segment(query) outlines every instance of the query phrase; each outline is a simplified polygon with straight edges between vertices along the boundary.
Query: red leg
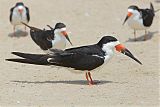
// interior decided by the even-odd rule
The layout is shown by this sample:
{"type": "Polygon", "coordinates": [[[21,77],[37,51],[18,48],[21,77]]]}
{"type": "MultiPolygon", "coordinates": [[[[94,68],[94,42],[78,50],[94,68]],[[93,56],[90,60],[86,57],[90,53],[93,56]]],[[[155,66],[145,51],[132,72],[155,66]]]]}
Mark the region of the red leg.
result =
{"type": "Polygon", "coordinates": [[[15,25],[13,28],[14,32],[14,36],[16,36],[15,27],[15,25]]]}
{"type": "Polygon", "coordinates": [[[90,82],[93,86],[94,82],[92,79],[90,71],[89,73],[88,71],[88,75],[91,81],[92,82],[90,82]]]}
{"type": "Polygon", "coordinates": [[[92,84],[89,80],[88,76],[88,72],[86,72],[86,78],[88,82],[88,85],[92,85],[92,84]]]}
{"type": "Polygon", "coordinates": [[[146,39],[147,41],[147,30],[145,30],[144,42],[146,39]]]}
{"type": "Polygon", "coordinates": [[[26,30],[26,25],[25,27],[25,32],[26,30]]]}
{"type": "Polygon", "coordinates": [[[137,41],[136,34],[136,30],[134,30],[134,37],[135,41],[137,41]]]}
{"type": "Polygon", "coordinates": [[[88,73],[86,71],[86,78],[88,82],[89,85],[90,82],[88,77],[88,73]]]}

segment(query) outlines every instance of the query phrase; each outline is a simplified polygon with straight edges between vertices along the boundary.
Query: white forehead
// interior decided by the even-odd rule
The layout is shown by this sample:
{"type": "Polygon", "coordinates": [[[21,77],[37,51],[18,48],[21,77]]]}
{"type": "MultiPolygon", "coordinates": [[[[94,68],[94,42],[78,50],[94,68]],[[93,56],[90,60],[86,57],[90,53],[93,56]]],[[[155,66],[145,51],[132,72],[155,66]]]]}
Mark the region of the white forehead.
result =
{"type": "Polygon", "coordinates": [[[138,10],[130,9],[128,9],[128,12],[135,13],[137,13],[138,12],[139,14],[138,10]]]}
{"type": "Polygon", "coordinates": [[[18,5],[18,9],[23,9],[24,7],[20,5],[19,7],[18,5]]]}
{"type": "Polygon", "coordinates": [[[110,42],[102,45],[104,46],[102,47],[109,47],[107,48],[111,47],[115,47],[115,46],[120,44],[120,42],[118,41],[112,41],[114,42],[110,42]]]}
{"type": "Polygon", "coordinates": [[[132,12],[136,10],[130,9],[128,9],[128,12],[132,12]]]}
{"type": "Polygon", "coordinates": [[[60,31],[66,31],[66,27],[62,28],[61,27],[60,31]]]}
{"type": "Polygon", "coordinates": [[[111,42],[104,44],[103,43],[102,50],[105,52],[107,52],[111,50],[114,50],[116,45],[119,45],[121,43],[118,41],[113,41],[115,42],[111,42]]]}

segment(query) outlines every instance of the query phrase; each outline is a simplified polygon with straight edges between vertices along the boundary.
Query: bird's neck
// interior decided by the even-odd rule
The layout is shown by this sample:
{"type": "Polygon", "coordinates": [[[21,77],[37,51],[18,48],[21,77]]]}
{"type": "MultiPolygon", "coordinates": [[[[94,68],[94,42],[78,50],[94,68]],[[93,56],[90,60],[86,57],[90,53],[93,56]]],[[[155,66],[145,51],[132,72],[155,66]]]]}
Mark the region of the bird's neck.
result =
{"type": "Polygon", "coordinates": [[[110,49],[110,48],[106,50],[105,53],[105,57],[104,55],[105,59],[105,62],[107,62],[113,57],[114,53],[114,49],[110,49]]]}
{"type": "Polygon", "coordinates": [[[52,42],[52,46],[57,49],[64,49],[66,45],[66,42],[65,37],[57,34],[53,35],[55,36],[55,38],[52,42]]]}

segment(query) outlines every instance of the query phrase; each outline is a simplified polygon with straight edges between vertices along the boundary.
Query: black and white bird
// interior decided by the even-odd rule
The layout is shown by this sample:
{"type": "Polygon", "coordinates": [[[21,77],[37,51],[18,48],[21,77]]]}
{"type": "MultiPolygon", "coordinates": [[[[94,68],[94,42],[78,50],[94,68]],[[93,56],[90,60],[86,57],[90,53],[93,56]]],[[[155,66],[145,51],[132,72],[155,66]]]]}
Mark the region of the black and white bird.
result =
{"type": "MultiPolygon", "coordinates": [[[[23,2],[17,2],[15,6],[10,9],[10,21],[13,26],[14,32],[15,34],[15,27],[18,25],[22,25],[22,23],[20,22],[27,23],[31,20],[30,19],[29,8],[25,6],[23,2]]],[[[26,31],[26,26],[25,29],[26,31]]]]}
{"type": "Polygon", "coordinates": [[[150,9],[146,8],[147,9],[141,9],[138,7],[134,5],[129,6],[128,9],[128,13],[125,19],[123,24],[125,24],[126,20],[127,21],[130,28],[134,30],[134,37],[136,42],[136,30],[145,30],[145,35],[144,40],[148,39],[147,38],[147,30],[152,24],[155,14],[154,8],[151,2],[150,4],[150,9]]]}
{"type": "Polygon", "coordinates": [[[26,26],[30,28],[30,34],[33,41],[43,50],[47,52],[50,52],[50,50],[55,49],[64,49],[66,46],[67,41],[69,41],[71,45],[72,45],[72,44],[69,38],[67,33],[66,26],[64,23],[56,23],[55,27],[53,29],[51,26],[47,25],[49,27],[50,27],[51,30],[47,30],[43,29],[44,30],[34,27],[30,26],[24,23],[22,23],[26,26]]]}
{"type": "Polygon", "coordinates": [[[134,57],[130,51],[121,44],[120,43],[115,37],[111,36],[105,36],[96,44],[83,46],[81,47],[70,48],[65,50],[54,50],[56,51],[52,53],[54,54],[32,54],[17,52],[12,52],[12,54],[16,55],[23,58],[7,59],[5,60],[10,61],[24,63],[40,65],[53,65],[65,67],[72,68],[72,72],[84,72],[89,85],[93,85],[94,83],[94,81],[92,79],[91,74],[90,72],[95,70],[106,63],[111,59],[114,54],[115,50],[124,54],[136,61],[140,64],[142,64],[139,60],[134,57]]]}

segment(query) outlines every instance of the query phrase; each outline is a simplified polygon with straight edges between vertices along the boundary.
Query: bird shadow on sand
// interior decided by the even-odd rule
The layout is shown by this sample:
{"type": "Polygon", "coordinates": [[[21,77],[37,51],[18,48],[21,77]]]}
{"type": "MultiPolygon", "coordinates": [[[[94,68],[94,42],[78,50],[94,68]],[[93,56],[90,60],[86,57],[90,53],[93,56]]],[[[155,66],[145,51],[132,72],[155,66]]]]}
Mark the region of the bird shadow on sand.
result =
{"type": "Polygon", "coordinates": [[[19,38],[22,37],[26,37],[28,34],[28,32],[20,30],[15,31],[17,32],[9,33],[8,36],[11,37],[19,38]]]}
{"type": "Polygon", "coordinates": [[[152,39],[155,33],[156,34],[159,32],[157,31],[153,32],[148,32],[146,39],[147,40],[144,40],[144,39],[146,35],[143,35],[136,38],[136,41],[135,40],[135,38],[130,38],[125,42],[140,42],[146,41],[152,39]]]}
{"type": "Polygon", "coordinates": [[[160,0],[155,0],[156,3],[160,3],[160,0]]]}
{"type": "MultiPolygon", "coordinates": [[[[85,80],[76,80],[72,81],[10,81],[16,83],[29,84],[68,84],[81,85],[87,85],[87,81],[85,80]]],[[[97,84],[95,85],[100,85],[108,83],[116,83],[118,82],[109,81],[101,80],[103,81],[95,80],[93,81],[97,84]]]]}

